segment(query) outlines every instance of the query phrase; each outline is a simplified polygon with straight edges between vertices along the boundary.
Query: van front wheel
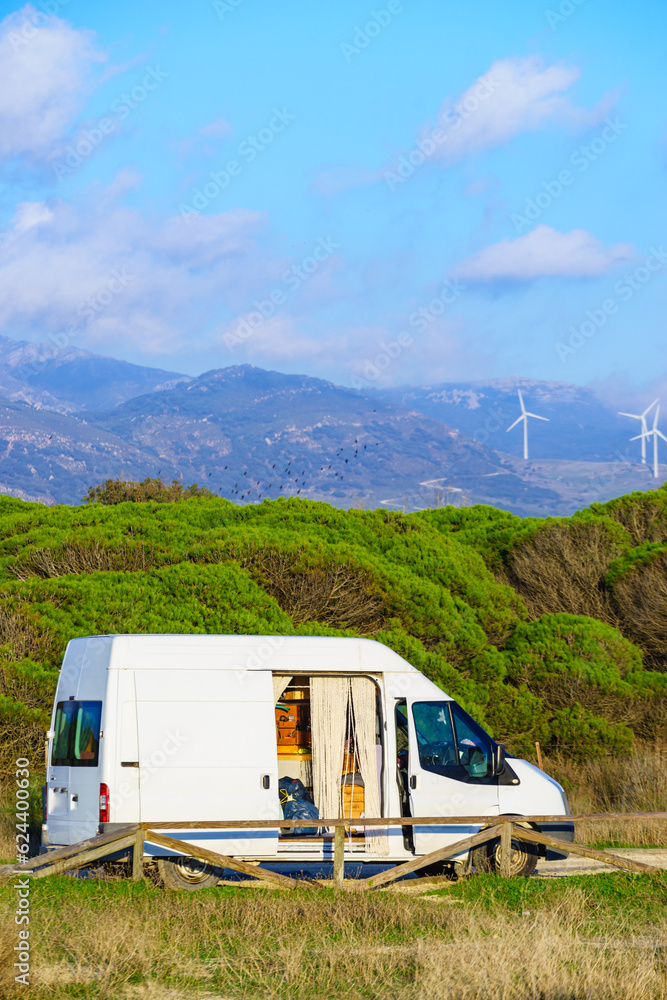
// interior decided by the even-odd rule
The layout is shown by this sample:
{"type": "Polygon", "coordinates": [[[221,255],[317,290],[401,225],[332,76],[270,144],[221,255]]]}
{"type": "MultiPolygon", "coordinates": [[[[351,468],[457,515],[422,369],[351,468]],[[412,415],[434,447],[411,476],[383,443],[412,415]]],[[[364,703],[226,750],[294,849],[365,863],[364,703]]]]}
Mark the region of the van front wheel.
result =
{"type": "MultiPolygon", "coordinates": [[[[536,868],[538,857],[538,848],[535,844],[513,838],[511,844],[510,869],[509,876],[518,877],[526,877],[531,875],[536,868]]],[[[487,873],[500,874],[501,867],[500,846],[500,838],[484,843],[472,851],[472,864],[478,873],[487,873]]]]}
{"type": "Polygon", "coordinates": [[[195,891],[215,886],[222,876],[222,871],[206,862],[192,858],[180,857],[164,857],[156,859],[159,876],[166,889],[175,890],[195,891]]]}

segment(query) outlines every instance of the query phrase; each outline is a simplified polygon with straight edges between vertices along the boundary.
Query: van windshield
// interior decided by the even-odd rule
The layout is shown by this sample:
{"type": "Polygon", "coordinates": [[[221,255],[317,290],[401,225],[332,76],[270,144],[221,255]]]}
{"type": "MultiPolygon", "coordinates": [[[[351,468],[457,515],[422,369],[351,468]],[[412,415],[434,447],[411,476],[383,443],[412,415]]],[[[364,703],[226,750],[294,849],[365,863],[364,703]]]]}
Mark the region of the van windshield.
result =
{"type": "Polygon", "coordinates": [[[99,759],[99,742],[102,701],[71,701],[57,703],[51,765],[56,766],[82,766],[97,767],[99,759]]]}

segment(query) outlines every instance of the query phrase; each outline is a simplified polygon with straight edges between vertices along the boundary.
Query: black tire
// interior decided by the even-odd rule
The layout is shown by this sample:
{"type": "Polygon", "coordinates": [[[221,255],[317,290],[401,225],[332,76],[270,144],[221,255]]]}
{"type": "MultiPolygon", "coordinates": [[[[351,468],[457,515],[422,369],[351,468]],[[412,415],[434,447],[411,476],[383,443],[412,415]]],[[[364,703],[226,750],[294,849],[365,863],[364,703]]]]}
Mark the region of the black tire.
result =
{"type": "Polygon", "coordinates": [[[415,872],[416,877],[431,877],[448,876],[454,881],[456,877],[454,868],[454,864],[450,861],[441,861],[423,867],[415,872]]]}
{"type": "MultiPolygon", "coordinates": [[[[538,858],[538,845],[512,837],[512,850],[510,862],[510,877],[528,877],[533,873],[536,867],[538,858]]],[[[472,851],[472,863],[476,871],[481,874],[487,873],[500,874],[500,837],[494,840],[481,845],[472,851]]]]}
{"type": "Polygon", "coordinates": [[[172,890],[196,891],[217,885],[222,875],[222,870],[207,863],[193,858],[179,857],[162,857],[157,859],[157,866],[160,879],[165,888],[172,890]]]}

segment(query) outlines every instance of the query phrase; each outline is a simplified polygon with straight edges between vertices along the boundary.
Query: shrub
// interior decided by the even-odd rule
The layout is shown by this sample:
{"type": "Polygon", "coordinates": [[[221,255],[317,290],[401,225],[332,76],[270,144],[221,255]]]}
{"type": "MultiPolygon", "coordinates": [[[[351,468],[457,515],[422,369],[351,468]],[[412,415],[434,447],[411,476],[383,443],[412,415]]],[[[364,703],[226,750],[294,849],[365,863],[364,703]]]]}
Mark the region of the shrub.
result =
{"type": "Polygon", "coordinates": [[[118,479],[114,480],[108,479],[103,483],[90,487],[83,499],[84,503],[99,503],[107,505],[112,505],[127,502],[139,503],[151,500],[162,502],[173,502],[194,497],[210,497],[216,495],[204,487],[199,487],[197,483],[185,487],[175,478],[169,487],[158,478],[147,478],[139,483],[118,479]]]}

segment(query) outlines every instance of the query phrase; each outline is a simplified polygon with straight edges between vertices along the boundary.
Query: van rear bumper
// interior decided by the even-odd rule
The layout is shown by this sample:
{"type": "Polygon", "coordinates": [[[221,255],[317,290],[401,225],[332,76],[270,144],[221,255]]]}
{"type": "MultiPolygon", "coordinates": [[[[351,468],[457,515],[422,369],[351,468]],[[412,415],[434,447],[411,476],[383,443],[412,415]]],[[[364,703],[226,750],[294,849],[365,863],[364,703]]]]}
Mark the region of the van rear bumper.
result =
{"type": "MultiPolygon", "coordinates": [[[[542,832],[565,842],[574,843],[574,822],[564,817],[563,820],[550,821],[541,823],[535,823],[534,826],[538,832],[542,832]]],[[[545,857],[547,861],[556,860],[563,860],[568,857],[568,853],[560,851],[551,847],[545,847],[545,857]]]]}
{"type": "MultiPolygon", "coordinates": [[[[53,843],[49,842],[48,828],[42,825],[42,836],[41,845],[39,851],[40,855],[49,853],[65,846],[70,846],[69,844],[53,843]]],[[[109,854],[100,859],[100,861],[127,861],[131,859],[132,855],[132,848],[126,848],[119,851],[115,851],[111,850],[109,854]]],[[[123,823],[99,823],[97,829],[97,834],[101,834],[112,833],[128,826],[127,822],[123,823]]],[[[111,844],[109,848],[113,848],[113,844],[111,844]]]]}

